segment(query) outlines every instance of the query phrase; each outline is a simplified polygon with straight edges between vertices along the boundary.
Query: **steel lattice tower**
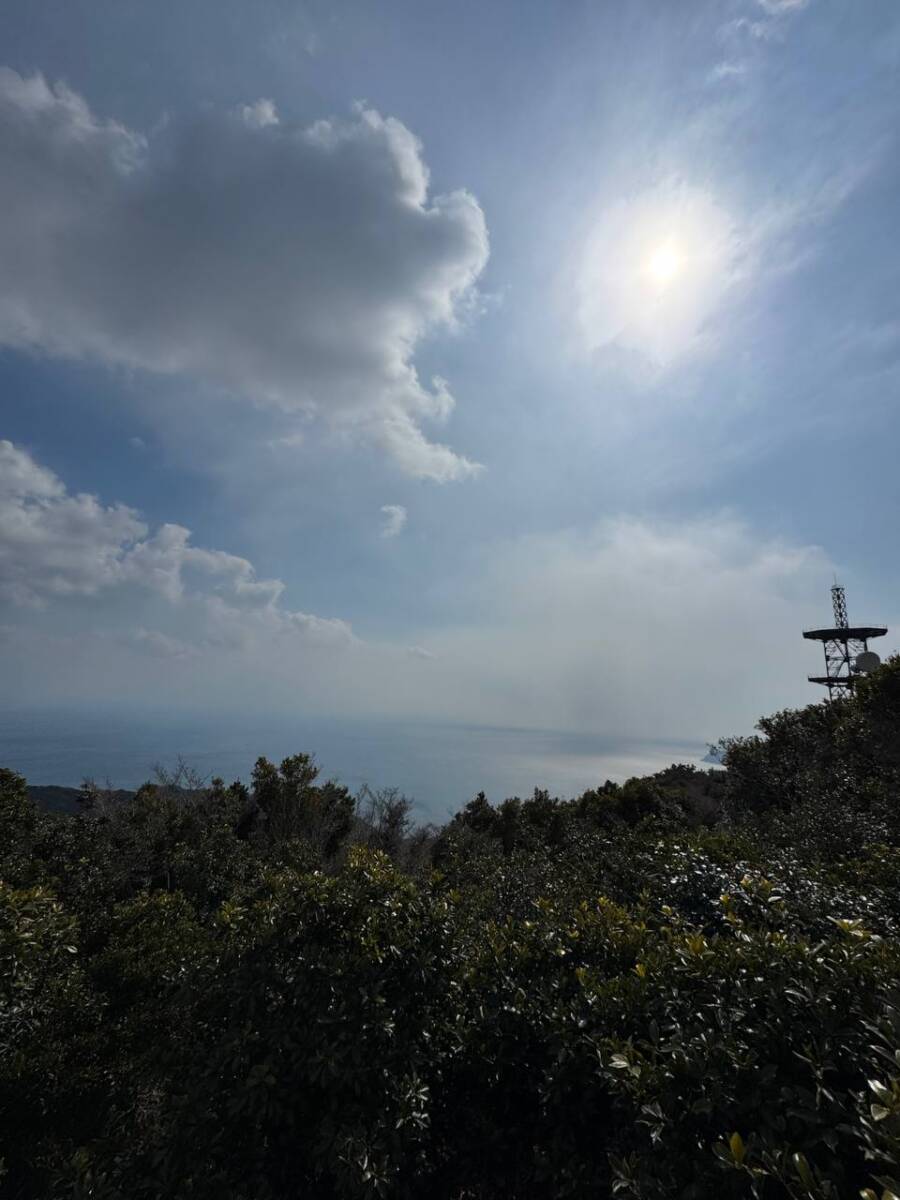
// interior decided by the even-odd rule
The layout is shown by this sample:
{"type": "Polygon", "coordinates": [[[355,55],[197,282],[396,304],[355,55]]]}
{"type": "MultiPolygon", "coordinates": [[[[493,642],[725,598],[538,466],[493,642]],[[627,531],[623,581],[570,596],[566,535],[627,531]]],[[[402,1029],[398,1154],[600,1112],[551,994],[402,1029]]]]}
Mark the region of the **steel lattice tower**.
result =
{"type": "Polygon", "coordinates": [[[879,664],[878,656],[868,650],[868,641],[873,638],[883,636],[887,633],[887,628],[882,626],[849,626],[844,588],[836,583],[831,589],[834,619],[833,627],[803,631],[803,638],[822,642],[826,668],[825,675],[809,675],[808,680],[826,686],[830,699],[850,694],[859,676],[879,664]]]}

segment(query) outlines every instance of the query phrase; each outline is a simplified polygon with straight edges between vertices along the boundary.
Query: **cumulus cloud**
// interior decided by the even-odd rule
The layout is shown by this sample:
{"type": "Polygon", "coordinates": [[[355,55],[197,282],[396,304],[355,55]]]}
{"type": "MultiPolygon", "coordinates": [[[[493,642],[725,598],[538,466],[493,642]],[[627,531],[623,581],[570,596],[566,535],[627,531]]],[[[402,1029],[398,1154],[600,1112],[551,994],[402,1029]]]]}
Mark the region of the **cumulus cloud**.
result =
{"type": "Polygon", "coordinates": [[[398,536],[407,523],[407,510],[403,505],[383,505],[380,510],[383,516],[383,522],[381,532],[382,537],[388,539],[398,536]]]}
{"type": "Polygon", "coordinates": [[[41,604],[54,595],[91,595],[121,577],[130,552],[138,549],[148,529],[133,510],[123,505],[104,506],[90,494],[69,495],[60,480],[25,452],[8,441],[0,439],[0,596],[17,604],[41,604]]]}
{"type": "Polygon", "coordinates": [[[414,361],[415,348],[426,332],[457,323],[489,254],[484,215],[467,191],[432,196],[419,140],[399,121],[361,106],[347,119],[326,119],[304,127],[279,118],[272,101],[263,99],[230,113],[207,112],[191,121],[169,121],[150,137],[98,116],[69,88],[0,68],[0,345],[195,377],[255,401],[318,416],[382,445],[406,473],[443,481],[469,476],[477,465],[426,436],[423,425],[445,421],[454,403],[444,380],[420,380],[414,361]]]}
{"type": "MultiPolygon", "coordinates": [[[[346,622],[289,610],[279,603],[285,586],[280,580],[258,578],[252,564],[244,557],[192,545],[190,530],[178,524],[165,524],[152,533],[134,510],[124,505],[103,505],[96,497],[86,494],[72,495],[52,472],[39,465],[26,451],[3,439],[0,443],[0,599],[21,607],[42,607],[63,596],[95,596],[117,589],[126,589],[186,608],[185,625],[195,627],[197,639],[216,645],[247,645],[255,636],[294,635],[307,640],[349,643],[354,637],[346,622]]],[[[168,658],[183,653],[185,644],[162,632],[139,627],[134,633],[136,643],[168,658]]]]}

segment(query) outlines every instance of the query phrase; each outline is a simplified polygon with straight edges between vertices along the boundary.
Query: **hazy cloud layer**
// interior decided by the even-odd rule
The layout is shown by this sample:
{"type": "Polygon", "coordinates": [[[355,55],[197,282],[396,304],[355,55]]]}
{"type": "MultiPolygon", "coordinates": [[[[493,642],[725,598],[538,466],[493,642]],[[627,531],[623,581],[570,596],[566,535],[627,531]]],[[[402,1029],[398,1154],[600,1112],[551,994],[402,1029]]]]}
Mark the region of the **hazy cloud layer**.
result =
{"type": "Polygon", "coordinates": [[[0,345],[196,377],[259,402],[322,416],[381,445],[408,474],[442,480],[461,478],[476,469],[473,463],[427,437],[421,425],[446,420],[455,402],[444,380],[422,383],[412,360],[417,344],[428,329],[453,326],[488,257],[485,219],[476,200],[464,190],[432,197],[419,142],[401,122],[361,107],[348,119],[325,119],[305,127],[281,121],[270,99],[227,113],[207,112],[188,122],[169,121],[149,137],[94,115],[82,98],[68,88],[1,68],[0,90],[0,345]]]}
{"type": "Polygon", "coordinates": [[[748,730],[760,714],[794,703],[811,702],[819,698],[804,678],[819,662],[799,631],[814,623],[826,598],[832,565],[821,548],[761,537],[731,514],[677,522],[655,521],[624,515],[598,522],[593,528],[526,536],[499,547],[477,588],[481,617],[478,627],[446,631],[426,641],[443,673],[441,690],[451,695],[468,691],[471,716],[500,725],[505,717],[522,725],[599,732],[625,737],[701,738],[748,730]]]}
{"type": "Polygon", "coordinates": [[[246,558],[193,545],[187,529],[171,524],[152,532],[131,509],[69,494],[57,478],[9,442],[0,443],[0,564],[8,607],[0,668],[21,679],[28,700],[74,699],[88,677],[93,695],[165,704],[175,695],[211,711],[222,707],[412,717],[600,732],[611,737],[697,739],[749,729],[759,713],[817,698],[804,678],[819,662],[799,631],[818,618],[833,566],[819,548],[760,538],[731,515],[667,524],[621,515],[585,531],[564,530],[497,543],[482,570],[470,573],[463,602],[477,617],[455,626],[418,630],[396,642],[358,639],[346,623],[291,610],[284,604],[280,581],[259,579],[246,558]],[[91,597],[91,613],[82,613],[84,596],[91,597]]]}

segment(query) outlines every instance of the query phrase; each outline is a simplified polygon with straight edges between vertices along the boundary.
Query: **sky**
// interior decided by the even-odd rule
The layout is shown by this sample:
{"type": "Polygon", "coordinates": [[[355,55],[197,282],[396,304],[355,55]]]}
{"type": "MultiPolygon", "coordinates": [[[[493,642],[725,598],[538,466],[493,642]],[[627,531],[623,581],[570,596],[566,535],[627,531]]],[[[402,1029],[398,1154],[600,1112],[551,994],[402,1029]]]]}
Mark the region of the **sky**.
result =
{"type": "Polygon", "coordinates": [[[900,10],[894,0],[566,0],[415,0],[196,0],[173,6],[126,0],[0,0],[0,667],[5,704],[50,712],[71,705],[208,714],[308,714],[601,734],[606,739],[700,743],[751,730],[759,715],[821,698],[805,676],[820,665],[801,628],[828,623],[833,579],[846,584],[851,618],[892,625],[881,652],[895,650],[899,625],[900,226],[900,10]]]}

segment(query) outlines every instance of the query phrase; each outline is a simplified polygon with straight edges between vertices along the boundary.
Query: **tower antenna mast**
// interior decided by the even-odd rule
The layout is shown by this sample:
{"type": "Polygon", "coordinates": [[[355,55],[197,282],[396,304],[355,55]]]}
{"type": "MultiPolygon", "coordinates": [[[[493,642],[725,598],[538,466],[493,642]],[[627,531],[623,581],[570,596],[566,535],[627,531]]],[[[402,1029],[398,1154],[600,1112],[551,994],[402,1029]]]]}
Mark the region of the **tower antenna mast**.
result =
{"type": "Polygon", "coordinates": [[[825,660],[825,675],[808,675],[808,680],[827,687],[829,699],[834,699],[851,693],[859,677],[877,668],[881,661],[878,655],[868,649],[868,640],[887,634],[887,627],[871,625],[850,626],[844,587],[835,582],[831,589],[834,623],[833,627],[803,631],[804,639],[822,641],[825,660]]]}

